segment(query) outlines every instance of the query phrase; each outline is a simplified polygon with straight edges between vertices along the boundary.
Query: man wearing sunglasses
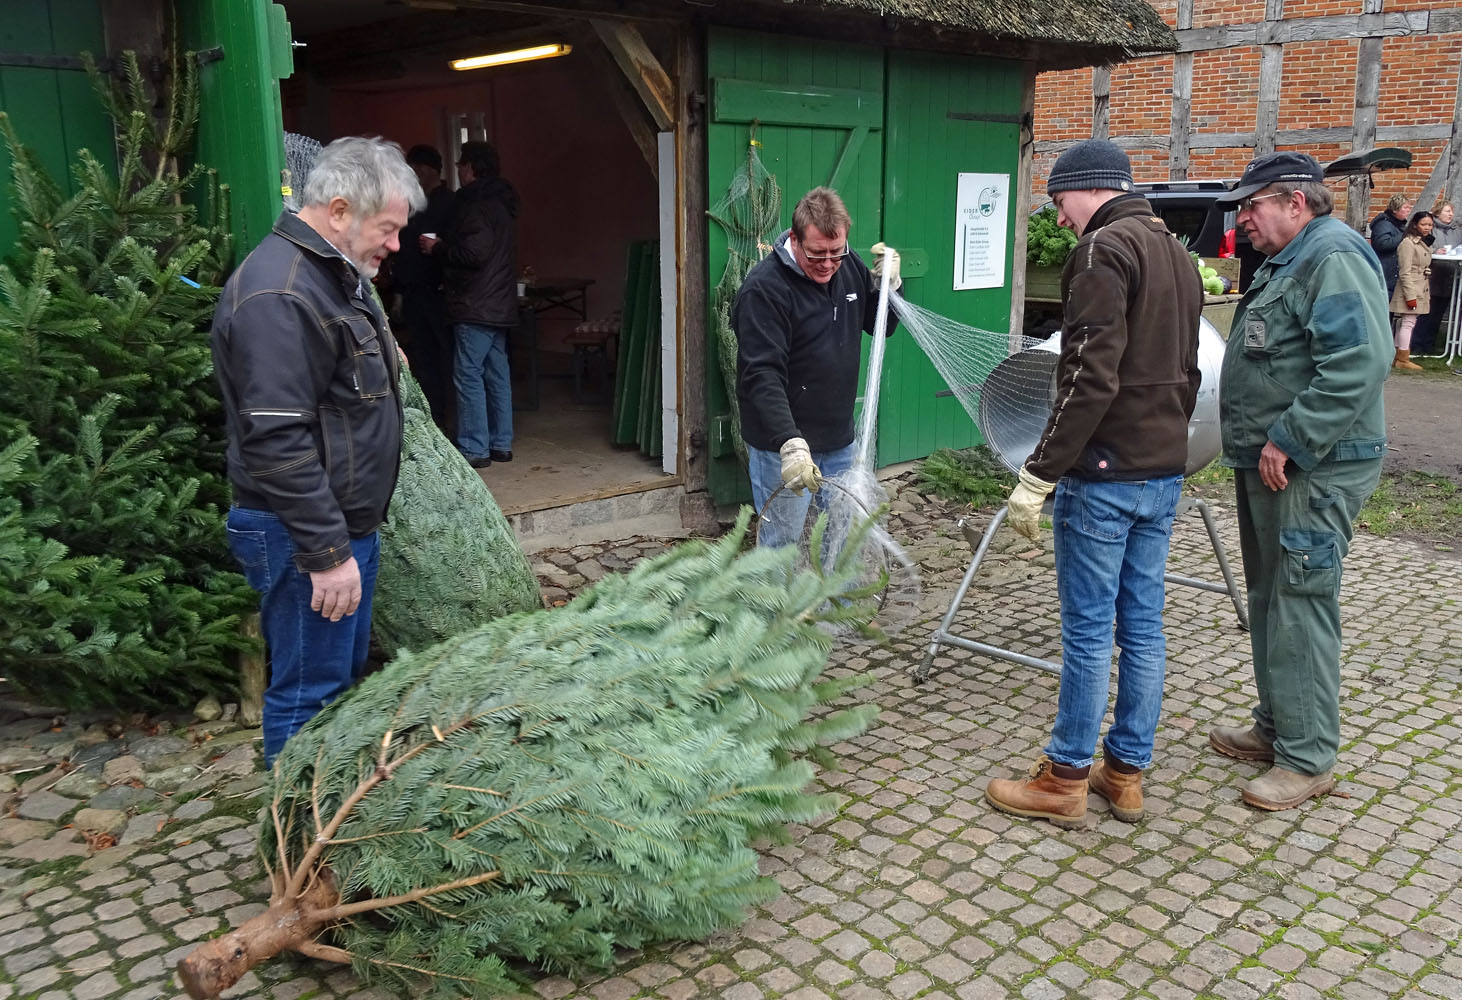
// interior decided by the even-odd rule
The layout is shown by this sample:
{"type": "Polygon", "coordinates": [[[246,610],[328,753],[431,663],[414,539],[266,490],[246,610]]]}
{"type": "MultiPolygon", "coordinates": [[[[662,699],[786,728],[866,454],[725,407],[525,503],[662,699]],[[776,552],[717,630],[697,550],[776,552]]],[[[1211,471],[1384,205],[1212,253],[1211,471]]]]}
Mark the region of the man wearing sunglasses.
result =
{"type": "Polygon", "coordinates": [[[1377,484],[1387,444],[1381,388],[1394,356],[1384,270],[1364,238],[1331,215],[1334,201],[1317,160],[1305,154],[1283,151],[1252,160],[1236,187],[1216,201],[1238,205],[1237,223],[1266,257],[1235,315],[1219,383],[1223,462],[1235,470],[1240,539],[1246,580],[1257,701],[1251,727],[1218,727],[1209,735],[1212,748],[1232,758],[1273,763],[1269,772],[1244,784],[1243,801],[1265,810],[1289,809],[1334,787],[1332,771],[1340,743],[1340,581],[1355,518],[1377,484]]]}
{"type": "MultiPolygon", "coordinates": [[[[749,270],[732,308],[732,325],[738,340],[737,389],[743,438],[748,449],[753,500],[758,511],[767,510],[758,530],[758,544],[780,545],[798,542],[811,500],[803,490],[817,491],[823,476],[835,476],[850,469],[854,452],[854,411],[862,336],[874,329],[884,256],[884,244],[874,245],[875,264],[871,270],[848,246],[851,219],[841,198],[831,188],[819,187],[807,193],[793,210],[792,227],[776,239],[773,252],[749,270]]],[[[898,253],[890,254],[890,289],[900,288],[898,253]]],[[[890,333],[896,320],[890,311],[887,322],[890,333]]]]}

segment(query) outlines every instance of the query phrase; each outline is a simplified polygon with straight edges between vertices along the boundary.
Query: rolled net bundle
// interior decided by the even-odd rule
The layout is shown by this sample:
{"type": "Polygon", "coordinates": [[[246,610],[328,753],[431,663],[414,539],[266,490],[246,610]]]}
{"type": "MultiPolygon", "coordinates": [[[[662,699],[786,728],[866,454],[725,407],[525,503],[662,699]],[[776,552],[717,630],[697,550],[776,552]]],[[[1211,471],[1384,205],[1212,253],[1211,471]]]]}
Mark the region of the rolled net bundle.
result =
{"type": "Polygon", "coordinates": [[[301,206],[300,199],[307,176],[322,148],[321,143],[311,137],[289,132],[284,132],[285,165],[282,188],[288,192],[283,199],[285,209],[296,213],[301,206]]]}

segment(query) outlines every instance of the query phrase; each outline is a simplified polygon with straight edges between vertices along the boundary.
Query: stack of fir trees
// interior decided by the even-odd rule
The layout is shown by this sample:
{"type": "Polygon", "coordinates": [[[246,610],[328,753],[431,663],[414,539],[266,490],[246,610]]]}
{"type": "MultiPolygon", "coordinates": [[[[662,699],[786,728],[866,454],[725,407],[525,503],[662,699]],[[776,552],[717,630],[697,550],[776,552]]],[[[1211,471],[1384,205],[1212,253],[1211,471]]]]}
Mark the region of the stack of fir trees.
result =
{"type": "Polygon", "coordinates": [[[197,88],[192,59],[176,59],[158,118],[156,96],[129,53],[120,85],[92,71],[97,90],[117,124],[118,149],[78,153],[72,196],[64,193],[0,113],[0,127],[13,162],[8,205],[19,221],[20,238],[0,269],[0,673],[46,700],[71,705],[172,703],[232,683],[229,653],[243,644],[238,621],[254,600],[227,553],[222,522],[227,501],[222,420],[212,380],[207,331],[217,292],[231,254],[225,192],[199,169],[179,172],[178,159],[189,148],[197,115],[197,88]],[[200,184],[211,191],[203,222],[188,200],[200,184]]]}
{"type": "Polygon", "coordinates": [[[362,977],[408,994],[487,997],[514,990],[524,962],[564,972],[605,966],[617,947],[638,947],[658,940],[698,938],[743,918],[745,907],[775,895],[775,883],[759,875],[752,840],[832,809],[832,796],[807,793],[813,770],[795,754],[866,729],[876,708],[845,697],[863,676],[821,677],[832,640],[820,623],[866,623],[872,610],[866,592],[848,589],[855,566],[791,573],[792,549],[759,548],[738,556],[749,519],[745,512],[731,535],[716,543],[690,542],[625,574],[606,577],[565,608],[511,615],[424,651],[404,654],[324,711],[287,743],[275,766],[272,797],[259,839],[274,885],[268,911],[194,951],[178,968],[192,997],[217,996],[254,965],[283,950],[351,964],[362,977]]]}

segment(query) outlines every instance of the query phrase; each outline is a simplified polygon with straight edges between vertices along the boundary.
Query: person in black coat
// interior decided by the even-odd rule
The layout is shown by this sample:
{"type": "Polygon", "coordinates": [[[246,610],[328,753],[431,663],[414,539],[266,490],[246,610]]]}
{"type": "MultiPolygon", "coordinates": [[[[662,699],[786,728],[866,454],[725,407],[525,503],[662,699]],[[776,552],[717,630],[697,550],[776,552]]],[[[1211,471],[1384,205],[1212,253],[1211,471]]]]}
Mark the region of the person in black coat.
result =
{"type": "Polygon", "coordinates": [[[453,337],[445,313],[441,287],[442,273],[440,259],[422,253],[418,239],[423,235],[437,236],[446,230],[451,220],[454,193],[441,177],[443,161],[439,152],[430,145],[416,145],[407,152],[406,161],[415,173],[427,198],[427,208],[413,216],[401,234],[400,249],[392,259],[392,280],[401,294],[404,324],[408,335],[407,352],[412,371],[428,400],[433,420],[441,427],[447,427],[450,412],[454,410],[452,378],[453,337]]]}
{"type": "MultiPolygon", "coordinates": [[[[874,245],[875,267],[871,269],[849,248],[850,217],[841,198],[831,188],[819,187],[805,194],[793,211],[792,227],[775,239],[772,253],[749,270],[733,304],[731,320],[738,341],[737,392],[754,502],[767,516],[758,524],[759,545],[796,544],[811,501],[802,491],[818,491],[823,476],[836,476],[849,470],[854,456],[854,410],[863,334],[874,332],[885,246],[874,245]],[[766,503],[775,493],[778,501],[769,509],[766,503]]],[[[898,253],[888,252],[890,290],[900,287],[898,253]]],[[[895,316],[887,316],[887,332],[893,331],[895,316]]]]}
{"type": "Polygon", "coordinates": [[[443,268],[447,320],[452,324],[455,337],[454,376],[458,408],[457,447],[476,469],[512,460],[512,405],[507,336],[518,320],[516,264],[516,221],[521,202],[513,186],[500,176],[499,156],[490,142],[464,142],[457,167],[463,185],[455,197],[452,222],[438,240],[422,236],[419,241],[424,252],[441,256],[443,268]]]}
{"type": "Polygon", "coordinates": [[[1370,243],[1381,263],[1387,286],[1388,298],[1393,294],[1398,280],[1399,268],[1397,250],[1403,238],[1412,208],[1412,201],[1402,194],[1395,194],[1388,201],[1387,209],[1373,219],[1370,226],[1370,243]]]}

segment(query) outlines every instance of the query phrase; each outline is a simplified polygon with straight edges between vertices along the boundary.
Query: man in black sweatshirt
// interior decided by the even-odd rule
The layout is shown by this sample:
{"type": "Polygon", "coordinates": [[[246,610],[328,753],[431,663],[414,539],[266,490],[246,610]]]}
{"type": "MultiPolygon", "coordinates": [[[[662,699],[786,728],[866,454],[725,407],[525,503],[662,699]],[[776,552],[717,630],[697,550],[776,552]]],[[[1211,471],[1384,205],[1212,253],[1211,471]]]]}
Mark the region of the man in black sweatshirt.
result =
{"type": "MultiPolygon", "coordinates": [[[[871,271],[849,248],[850,215],[834,190],[821,186],[805,194],[794,210],[791,229],[778,236],[773,253],[750,269],[733,305],[732,324],[738,339],[737,390],[754,503],[761,512],[772,494],[786,486],[759,526],[758,543],[772,545],[797,543],[811,498],[803,490],[817,491],[823,476],[835,476],[850,469],[854,451],[854,411],[862,334],[873,332],[884,257],[882,243],[874,247],[875,265],[871,271]]],[[[898,254],[891,253],[890,290],[900,287],[898,254]]]]}

